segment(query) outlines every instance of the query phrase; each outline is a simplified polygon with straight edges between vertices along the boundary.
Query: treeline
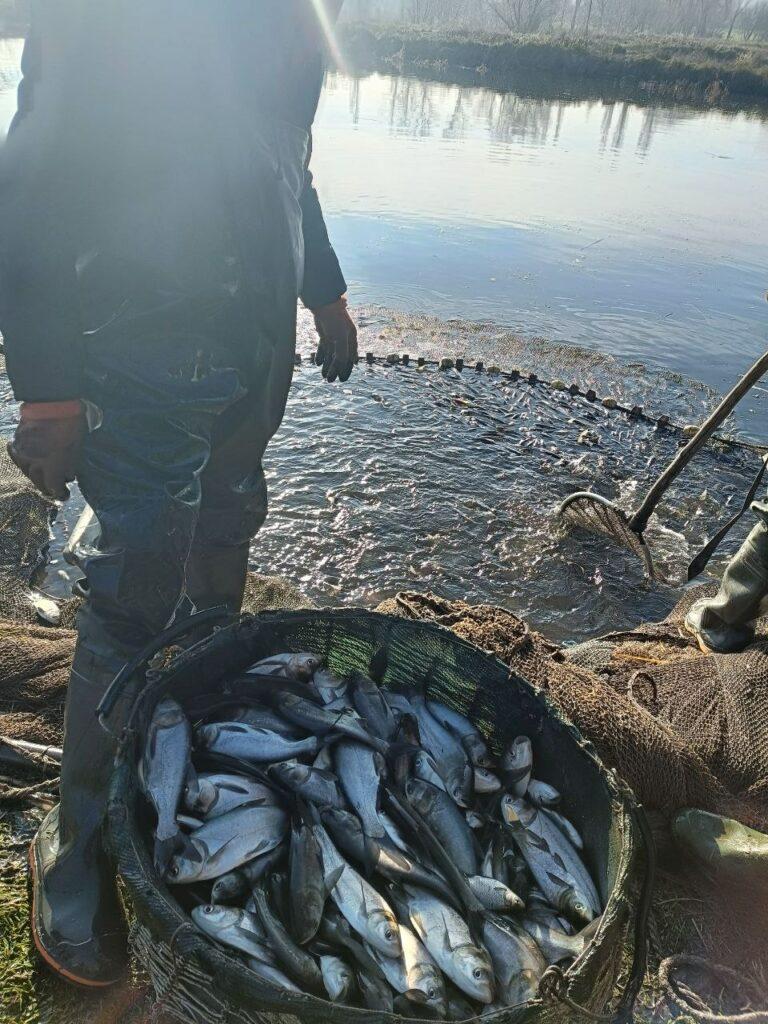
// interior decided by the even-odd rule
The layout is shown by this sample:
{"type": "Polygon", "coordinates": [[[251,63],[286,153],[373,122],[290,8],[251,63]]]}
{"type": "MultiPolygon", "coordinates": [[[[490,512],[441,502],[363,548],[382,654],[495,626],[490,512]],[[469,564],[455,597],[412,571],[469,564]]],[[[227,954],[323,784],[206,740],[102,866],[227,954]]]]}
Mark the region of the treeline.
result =
{"type": "Polygon", "coordinates": [[[346,0],[342,18],[353,21],[374,21],[489,32],[570,34],[582,37],[593,33],[617,36],[644,35],[669,35],[696,38],[716,37],[749,41],[768,40],[768,0],[346,0]]]}

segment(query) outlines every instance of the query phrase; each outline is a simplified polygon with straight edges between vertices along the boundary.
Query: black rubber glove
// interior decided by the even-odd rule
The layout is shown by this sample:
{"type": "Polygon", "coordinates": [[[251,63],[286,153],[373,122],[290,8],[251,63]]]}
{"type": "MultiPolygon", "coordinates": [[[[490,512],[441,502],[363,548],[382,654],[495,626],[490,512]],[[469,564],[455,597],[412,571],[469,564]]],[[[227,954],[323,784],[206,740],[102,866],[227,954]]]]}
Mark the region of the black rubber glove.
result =
{"type": "Polygon", "coordinates": [[[357,362],[358,356],[357,329],[348,311],[346,297],[344,295],[335,302],[313,311],[316,326],[320,339],[316,357],[317,364],[321,366],[322,374],[327,381],[332,382],[338,378],[342,382],[348,380],[357,362]]]}
{"type": "Polygon", "coordinates": [[[61,402],[23,403],[21,407],[20,418],[13,441],[8,444],[9,457],[43,495],[64,501],[69,497],[68,483],[75,479],[81,444],[86,431],[86,422],[83,404],[78,401],[61,402]]]}

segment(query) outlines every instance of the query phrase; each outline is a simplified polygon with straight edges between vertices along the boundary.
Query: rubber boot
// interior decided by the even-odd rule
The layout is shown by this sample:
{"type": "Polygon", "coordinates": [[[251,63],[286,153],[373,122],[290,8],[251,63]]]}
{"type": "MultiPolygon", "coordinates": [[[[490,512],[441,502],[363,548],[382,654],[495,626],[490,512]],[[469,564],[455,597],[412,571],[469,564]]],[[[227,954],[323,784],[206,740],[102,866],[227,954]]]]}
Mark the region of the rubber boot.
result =
{"type": "Polygon", "coordinates": [[[748,892],[757,888],[768,893],[768,835],[756,831],[736,821],[700,810],[689,809],[679,813],[672,822],[672,831],[678,843],[722,879],[732,883],[741,883],[748,892]]]}
{"type": "Polygon", "coordinates": [[[768,595],[768,528],[762,520],[753,529],[727,567],[717,595],[697,601],[688,612],[685,622],[686,628],[695,635],[702,650],[708,652],[730,653],[740,651],[752,641],[754,634],[754,620],[759,616],[761,603],[768,595]]]}
{"type": "Polygon", "coordinates": [[[78,642],[67,695],[59,806],[48,814],[30,848],[31,902],[31,926],[34,943],[44,962],[63,979],[86,988],[102,988],[120,981],[127,963],[127,928],[113,866],[103,847],[103,827],[115,745],[112,736],[101,727],[94,712],[115,672],[78,642]]]}

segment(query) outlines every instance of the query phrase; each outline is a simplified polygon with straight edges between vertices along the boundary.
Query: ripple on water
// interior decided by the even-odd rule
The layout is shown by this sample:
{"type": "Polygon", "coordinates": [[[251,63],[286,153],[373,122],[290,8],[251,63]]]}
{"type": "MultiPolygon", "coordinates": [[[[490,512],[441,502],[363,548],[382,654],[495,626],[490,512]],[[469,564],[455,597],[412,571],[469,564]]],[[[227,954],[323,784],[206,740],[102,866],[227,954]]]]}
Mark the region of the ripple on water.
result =
{"type": "MultiPolygon", "coordinates": [[[[373,605],[402,588],[438,591],[446,597],[500,603],[525,616],[555,639],[574,640],[664,615],[681,591],[645,584],[638,562],[599,537],[577,538],[561,534],[551,519],[558,504],[570,491],[592,488],[633,509],[651,479],[676,452],[677,436],[556,391],[478,373],[361,365],[349,383],[339,389],[325,384],[307,362],[297,370],[284,423],[268,451],[266,467],[270,488],[270,518],[251,548],[253,569],[287,576],[318,602],[373,605]]],[[[648,537],[661,567],[680,575],[692,550],[739,505],[758,457],[749,451],[713,449],[703,452],[663,504],[661,521],[650,525],[648,537]]],[[[611,364],[612,387],[630,397],[643,391],[680,419],[700,418],[715,396],[689,383],[611,364]]],[[[581,367],[585,378],[606,370],[591,354],[581,367]]],[[[76,500],[67,508],[57,545],[78,511],[76,500]]],[[[476,341],[478,334],[453,328],[453,340],[476,341]]],[[[52,590],[63,588],[57,561],[50,578],[52,590]]],[[[420,349],[420,338],[413,323],[409,339],[414,352],[420,349]]],[[[581,380],[576,353],[569,353],[574,376],[581,380]]],[[[529,346],[527,370],[535,361],[536,351],[529,346]]]]}

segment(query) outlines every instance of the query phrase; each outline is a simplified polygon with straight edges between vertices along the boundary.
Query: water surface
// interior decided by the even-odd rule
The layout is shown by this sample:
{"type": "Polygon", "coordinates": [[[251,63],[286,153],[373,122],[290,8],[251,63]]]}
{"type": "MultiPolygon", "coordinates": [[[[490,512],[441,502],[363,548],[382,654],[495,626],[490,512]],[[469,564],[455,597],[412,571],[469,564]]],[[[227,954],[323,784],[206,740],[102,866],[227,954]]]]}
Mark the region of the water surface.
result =
{"type": "MultiPolygon", "coordinates": [[[[317,124],[314,167],[333,235],[361,322],[361,350],[477,358],[565,379],[684,422],[701,420],[722,389],[766,346],[765,245],[767,124],[758,114],[704,111],[678,106],[541,98],[378,75],[357,80],[330,75],[317,124]]],[[[575,640],[664,614],[682,590],[647,585],[638,564],[600,539],[577,539],[558,532],[551,518],[560,500],[573,489],[594,488],[632,507],[678,446],[680,437],[548,388],[465,371],[362,366],[346,385],[330,388],[305,361],[296,377],[284,424],[267,455],[272,515],[251,551],[254,569],[286,575],[319,602],[373,604],[401,588],[432,589],[446,596],[500,603],[526,616],[556,639],[575,640]]],[[[691,552],[737,505],[759,460],[749,449],[714,449],[704,454],[669,495],[648,535],[664,569],[680,577],[691,552]]],[[[14,108],[20,46],[0,40],[0,135],[14,108]]],[[[758,438],[768,436],[764,390],[758,389],[727,429],[758,438]]],[[[58,525],[48,589],[66,592],[58,551],[81,502],[75,495],[58,525]]],[[[15,414],[6,380],[0,379],[0,433],[10,432],[15,414]]],[[[303,316],[299,343],[306,358],[312,347],[311,322],[303,316]]]]}

